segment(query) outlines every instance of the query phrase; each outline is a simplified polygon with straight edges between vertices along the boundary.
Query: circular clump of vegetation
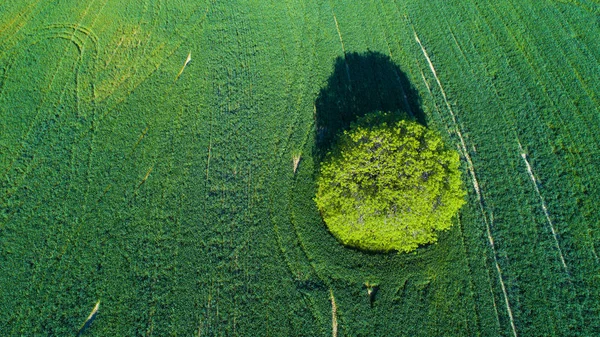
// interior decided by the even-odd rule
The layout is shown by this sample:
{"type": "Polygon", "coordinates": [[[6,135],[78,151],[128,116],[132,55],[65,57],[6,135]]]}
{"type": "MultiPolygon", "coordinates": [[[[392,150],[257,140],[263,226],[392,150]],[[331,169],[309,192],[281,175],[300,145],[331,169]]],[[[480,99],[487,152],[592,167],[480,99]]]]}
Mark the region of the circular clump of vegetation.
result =
{"type": "Polygon", "coordinates": [[[464,203],[465,192],[460,177],[458,153],[445,147],[439,134],[415,122],[403,120],[395,122],[389,121],[389,114],[378,113],[364,117],[339,136],[336,145],[326,156],[320,168],[317,193],[315,201],[330,232],[345,245],[369,251],[390,251],[409,252],[421,245],[435,242],[438,238],[436,232],[450,229],[453,217],[464,203]],[[373,123],[387,118],[387,122],[373,123]]]}

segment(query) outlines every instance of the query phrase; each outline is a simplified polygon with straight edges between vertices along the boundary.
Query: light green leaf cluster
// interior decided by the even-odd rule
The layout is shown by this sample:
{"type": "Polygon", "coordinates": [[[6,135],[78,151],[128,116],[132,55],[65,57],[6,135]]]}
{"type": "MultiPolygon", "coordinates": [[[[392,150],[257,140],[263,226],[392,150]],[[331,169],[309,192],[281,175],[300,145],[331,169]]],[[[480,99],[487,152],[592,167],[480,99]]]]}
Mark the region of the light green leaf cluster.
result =
{"type": "Polygon", "coordinates": [[[327,155],[321,167],[315,201],[331,233],[346,245],[366,250],[410,252],[423,244],[436,242],[436,232],[449,229],[453,217],[464,203],[465,192],[462,187],[459,168],[459,156],[457,152],[446,149],[439,135],[413,121],[400,121],[389,126],[387,122],[376,126],[356,125],[341,135],[335,149],[327,155]]]}

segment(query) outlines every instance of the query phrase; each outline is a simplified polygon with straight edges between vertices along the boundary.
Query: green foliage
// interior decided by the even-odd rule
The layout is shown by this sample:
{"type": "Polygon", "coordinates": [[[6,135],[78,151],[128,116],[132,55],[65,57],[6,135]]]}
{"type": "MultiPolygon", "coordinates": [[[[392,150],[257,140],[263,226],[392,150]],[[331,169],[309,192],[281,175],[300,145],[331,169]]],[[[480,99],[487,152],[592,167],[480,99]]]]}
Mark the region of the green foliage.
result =
{"type": "Polygon", "coordinates": [[[440,136],[417,123],[403,120],[393,124],[385,123],[373,126],[373,116],[361,120],[349,131],[343,132],[334,150],[328,154],[320,170],[316,202],[329,229],[344,244],[366,250],[410,252],[423,244],[436,242],[436,232],[449,229],[453,217],[464,203],[465,192],[461,183],[458,152],[445,149],[440,136]]]}

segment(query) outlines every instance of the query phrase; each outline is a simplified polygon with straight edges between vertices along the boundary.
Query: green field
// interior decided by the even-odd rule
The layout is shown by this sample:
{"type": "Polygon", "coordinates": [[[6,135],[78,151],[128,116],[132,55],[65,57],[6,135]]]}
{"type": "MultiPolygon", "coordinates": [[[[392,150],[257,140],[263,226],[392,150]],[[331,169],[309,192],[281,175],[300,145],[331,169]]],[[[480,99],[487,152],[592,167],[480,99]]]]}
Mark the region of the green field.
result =
{"type": "Polygon", "coordinates": [[[600,336],[600,159],[600,3],[596,0],[404,0],[328,1],[104,0],[74,1],[13,0],[0,2],[0,336],[75,336],[97,302],[101,301],[97,317],[81,335],[93,336],[600,336]],[[329,234],[314,203],[316,168],[336,132],[346,127],[358,115],[379,110],[405,112],[443,136],[450,147],[459,150],[468,200],[451,230],[440,235],[438,244],[419,248],[415,254],[373,254],[343,247],[329,234]],[[373,301],[368,297],[365,282],[380,284],[373,301]]]}

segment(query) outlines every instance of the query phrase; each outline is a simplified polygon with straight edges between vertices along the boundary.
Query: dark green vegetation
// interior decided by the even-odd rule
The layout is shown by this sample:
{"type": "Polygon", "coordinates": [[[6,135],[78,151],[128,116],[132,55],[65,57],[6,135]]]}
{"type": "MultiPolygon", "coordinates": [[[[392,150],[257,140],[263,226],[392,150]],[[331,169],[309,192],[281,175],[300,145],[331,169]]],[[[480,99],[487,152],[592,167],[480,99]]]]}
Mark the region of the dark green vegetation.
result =
{"type": "Polygon", "coordinates": [[[320,165],[315,201],[327,226],[333,235],[346,245],[366,250],[386,252],[393,250],[404,252],[412,251],[420,245],[437,242],[437,231],[448,230],[452,224],[451,220],[464,203],[465,192],[461,187],[458,152],[446,149],[439,135],[415,122],[406,120],[394,121],[391,114],[374,113],[361,117],[350,129],[343,132],[336,141],[334,148],[320,165]]]}
{"type": "Polygon", "coordinates": [[[19,0],[0,3],[0,330],[3,335],[75,335],[99,299],[102,305],[84,336],[328,336],[332,334],[332,293],[335,300],[339,336],[595,336],[600,328],[600,262],[598,257],[600,181],[600,72],[599,5],[592,0],[268,1],[208,1],[19,0]],[[440,235],[438,244],[417,249],[416,254],[372,255],[343,247],[328,233],[315,206],[314,161],[328,132],[318,122],[344,105],[391,112],[409,106],[428,128],[439,132],[449,146],[459,148],[468,201],[452,229],[440,235]],[[371,306],[366,284],[379,284],[371,306]],[[302,158],[294,174],[292,158],[300,152],[302,158]],[[190,51],[192,59],[176,81],[190,51]]]}

